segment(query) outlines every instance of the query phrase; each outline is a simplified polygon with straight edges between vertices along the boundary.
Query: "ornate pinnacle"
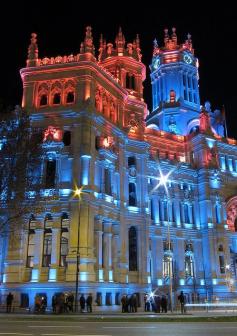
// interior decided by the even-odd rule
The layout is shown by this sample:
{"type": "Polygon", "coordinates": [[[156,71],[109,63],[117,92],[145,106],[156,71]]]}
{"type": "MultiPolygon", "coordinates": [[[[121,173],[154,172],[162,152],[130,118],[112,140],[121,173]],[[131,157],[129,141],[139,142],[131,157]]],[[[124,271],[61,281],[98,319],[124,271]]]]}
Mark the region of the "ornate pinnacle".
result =
{"type": "Polygon", "coordinates": [[[174,26],[172,29],[172,39],[176,44],[177,42],[176,28],[174,26]]]}
{"type": "Polygon", "coordinates": [[[158,43],[156,37],[153,42],[153,56],[155,56],[159,54],[159,48],[158,43]]]}
{"type": "Polygon", "coordinates": [[[87,26],[86,29],[86,35],[84,40],[84,44],[85,52],[92,53],[94,56],[94,48],[95,50],[93,43],[92,30],[93,29],[89,26],[87,26]]]}
{"type": "Polygon", "coordinates": [[[139,34],[137,34],[136,37],[136,47],[140,49],[140,41],[139,34]]]}
{"type": "Polygon", "coordinates": [[[124,35],[123,35],[121,27],[119,27],[119,31],[115,41],[117,49],[120,51],[118,52],[122,52],[124,51],[125,41],[124,35]]]}
{"type": "Polygon", "coordinates": [[[28,48],[28,55],[27,66],[35,66],[37,62],[38,56],[38,50],[37,39],[37,35],[36,33],[32,33],[31,36],[31,42],[28,48]]]}
{"type": "Polygon", "coordinates": [[[164,29],[164,44],[166,45],[169,40],[168,29],[166,29],[168,28],[164,29]]]}

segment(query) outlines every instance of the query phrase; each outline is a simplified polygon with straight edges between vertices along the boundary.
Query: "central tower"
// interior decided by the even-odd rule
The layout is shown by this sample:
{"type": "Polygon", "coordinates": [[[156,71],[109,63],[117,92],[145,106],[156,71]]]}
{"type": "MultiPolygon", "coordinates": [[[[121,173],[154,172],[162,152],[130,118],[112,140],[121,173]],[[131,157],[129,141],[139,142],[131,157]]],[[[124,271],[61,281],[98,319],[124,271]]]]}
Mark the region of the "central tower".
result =
{"type": "Polygon", "coordinates": [[[164,45],[160,49],[156,39],[154,42],[154,46],[152,62],[150,66],[151,71],[152,97],[153,106],[152,111],[146,119],[148,127],[166,131],[172,133],[185,135],[189,133],[199,125],[199,120],[200,104],[198,82],[198,60],[194,55],[194,51],[192,47],[191,35],[188,34],[187,39],[184,44],[178,44],[177,40],[176,29],[172,27],[172,32],[171,37],[165,28],[164,45]]]}

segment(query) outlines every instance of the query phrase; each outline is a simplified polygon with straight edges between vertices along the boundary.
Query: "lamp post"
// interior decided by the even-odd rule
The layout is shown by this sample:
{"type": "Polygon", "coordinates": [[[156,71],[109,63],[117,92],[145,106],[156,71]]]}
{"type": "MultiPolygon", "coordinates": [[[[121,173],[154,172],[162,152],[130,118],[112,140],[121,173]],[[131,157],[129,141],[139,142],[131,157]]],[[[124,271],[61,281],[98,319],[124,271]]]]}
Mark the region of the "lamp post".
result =
{"type": "MultiPolygon", "coordinates": [[[[169,283],[169,289],[170,301],[171,313],[173,310],[173,282],[172,284],[173,278],[173,260],[171,248],[170,228],[170,224],[169,207],[167,202],[167,211],[168,213],[167,219],[168,219],[167,223],[168,223],[167,227],[167,231],[168,251],[168,263],[169,283]]],[[[159,188],[160,186],[164,187],[167,198],[167,201],[169,200],[169,194],[167,185],[169,176],[170,176],[177,167],[176,167],[172,169],[165,175],[163,173],[159,164],[158,167],[160,176],[157,178],[159,181],[157,185],[152,191],[153,192],[159,188]]]]}
{"type": "Polygon", "coordinates": [[[80,203],[82,191],[82,187],[80,188],[76,187],[76,188],[74,191],[74,197],[78,197],[78,234],[77,239],[76,260],[76,275],[75,300],[75,306],[74,308],[75,312],[78,312],[78,285],[79,281],[78,276],[79,272],[80,256],[79,246],[80,232],[80,215],[81,205],[80,203]]]}

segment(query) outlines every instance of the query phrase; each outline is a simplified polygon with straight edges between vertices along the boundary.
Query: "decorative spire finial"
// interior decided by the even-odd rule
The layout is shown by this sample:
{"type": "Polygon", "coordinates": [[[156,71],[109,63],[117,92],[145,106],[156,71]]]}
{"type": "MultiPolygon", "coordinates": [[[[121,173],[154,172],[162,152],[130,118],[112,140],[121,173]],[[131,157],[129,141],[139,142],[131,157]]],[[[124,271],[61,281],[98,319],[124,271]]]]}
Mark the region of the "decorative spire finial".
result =
{"type": "Polygon", "coordinates": [[[176,46],[177,44],[177,40],[176,29],[174,26],[172,29],[172,37],[171,35],[172,39],[172,40],[175,44],[176,46]]]}
{"type": "Polygon", "coordinates": [[[122,28],[120,27],[119,26],[119,31],[117,36],[115,40],[116,45],[118,53],[123,53],[124,51],[125,44],[125,40],[124,36],[122,32],[122,28]]]}
{"type": "Polygon", "coordinates": [[[156,37],[153,42],[153,56],[154,56],[158,55],[160,50],[159,49],[158,43],[156,37]]]}
{"type": "Polygon", "coordinates": [[[136,37],[136,47],[140,49],[140,41],[139,34],[137,34],[136,37]]]}
{"type": "Polygon", "coordinates": [[[31,36],[31,42],[28,48],[28,53],[27,66],[35,66],[37,65],[38,55],[37,35],[36,33],[32,33],[31,36]]]}
{"type": "Polygon", "coordinates": [[[168,30],[166,27],[164,30],[164,42],[165,46],[166,46],[169,40],[169,37],[168,30]]]}
{"type": "Polygon", "coordinates": [[[84,45],[85,53],[92,53],[94,56],[94,49],[95,49],[93,44],[92,29],[90,26],[87,26],[86,29],[86,35],[84,41],[84,45]]]}

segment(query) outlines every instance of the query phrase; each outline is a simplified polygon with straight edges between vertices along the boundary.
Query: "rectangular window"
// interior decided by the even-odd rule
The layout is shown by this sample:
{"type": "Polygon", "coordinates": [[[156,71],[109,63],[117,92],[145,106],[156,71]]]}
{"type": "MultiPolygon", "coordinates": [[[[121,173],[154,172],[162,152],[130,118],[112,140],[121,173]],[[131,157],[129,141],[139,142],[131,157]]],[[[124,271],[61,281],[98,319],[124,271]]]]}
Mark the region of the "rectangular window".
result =
{"type": "Polygon", "coordinates": [[[56,160],[48,160],[46,164],[46,174],[45,187],[48,188],[54,188],[55,186],[56,168],[56,160]]]}
{"type": "Polygon", "coordinates": [[[219,255],[219,260],[220,272],[221,274],[225,274],[225,270],[224,257],[223,255],[219,255]]]}
{"type": "Polygon", "coordinates": [[[25,266],[32,268],[34,265],[33,260],[34,256],[35,234],[34,230],[30,230],[29,233],[28,239],[28,243],[27,260],[27,265],[25,266]]]}

